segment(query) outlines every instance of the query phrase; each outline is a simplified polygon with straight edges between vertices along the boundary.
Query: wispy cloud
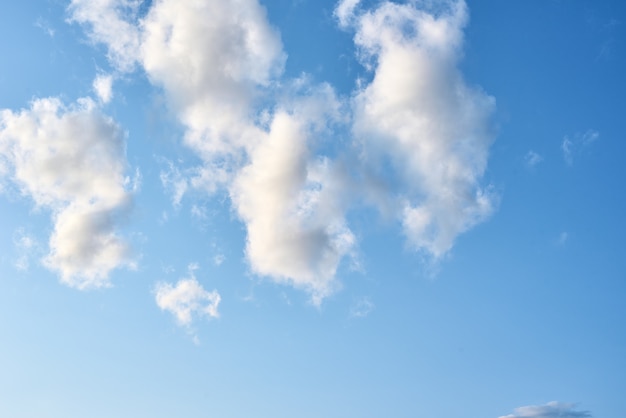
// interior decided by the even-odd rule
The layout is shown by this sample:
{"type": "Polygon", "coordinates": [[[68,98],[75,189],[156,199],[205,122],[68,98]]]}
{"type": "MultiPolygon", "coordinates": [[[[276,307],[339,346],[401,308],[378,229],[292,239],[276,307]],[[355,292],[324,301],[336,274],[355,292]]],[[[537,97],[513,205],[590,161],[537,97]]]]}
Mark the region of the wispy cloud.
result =
{"type": "Polygon", "coordinates": [[[133,0],[111,0],[103,1],[81,0],[72,0],[67,10],[71,11],[69,21],[86,25],[89,37],[96,43],[102,43],[108,46],[108,56],[112,64],[120,71],[131,71],[136,67],[136,63],[139,56],[140,34],[138,27],[138,14],[140,2],[133,0]]]}
{"type": "Polygon", "coordinates": [[[108,286],[111,269],[133,265],[130,247],[116,231],[130,209],[132,198],[131,181],[126,174],[127,168],[124,134],[115,122],[102,114],[92,100],[85,98],[67,107],[57,98],[35,99],[30,108],[15,112],[7,110],[0,111],[0,158],[9,169],[6,173],[23,194],[32,198],[37,206],[51,209],[55,227],[49,242],[50,252],[44,259],[44,265],[60,274],[63,283],[81,289],[108,286]]]}
{"type": "Polygon", "coordinates": [[[563,153],[563,156],[567,164],[572,165],[573,163],[573,159],[572,150],[573,144],[571,140],[567,137],[564,137],[564,138],[561,144],[561,149],[563,153]]]}
{"type": "Polygon", "coordinates": [[[218,254],[213,257],[213,261],[216,266],[220,266],[223,264],[226,259],[225,255],[220,253],[221,254],[218,254]]]}
{"type": "Polygon", "coordinates": [[[34,251],[39,247],[39,243],[33,235],[26,232],[24,228],[20,228],[15,231],[13,238],[13,242],[17,250],[18,256],[14,263],[15,268],[20,271],[27,271],[30,266],[30,261],[33,256],[34,251]]]}
{"type": "Polygon", "coordinates": [[[366,317],[374,310],[375,306],[371,299],[367,297],[362,297],[355,301],[352,305],[350,309],[349,316],[352,318],[362,318],[366,317]]]}
{"type": "Polygon", "coordinates": [[[178,167],[174,165],[171,161],[164,160],[168,167],[160,172],[160,178],[162,186],[171,197],[172,205],[176,208],[180,208],[181,202],[189,187],[188,178],[182,173],[178,167]]]}
{"type": "Polygon", "coordinates": [[[575,404],[556,402],[550,402],[545,405],[537,406],[527,406],[516,408],[513,414],[499,417],[501,418],[591,418],[592,416],[588,411],[575,411],[575,404]]]}
{"type": "Polygon", "coordinates": [[[590,129],[583,133],[577,133],[571,137],[569,136],[565,136],[561,144],[561,148],[563,155],[563,157],[567,164],[571,166],[574,162],[574,157],[582,152],[586,148],[599,140],[600,136],[599,132],[592,129],[590,129]]]}
{"type": "Polygon", "coordinates": [[[532,150],[531,150],[525,155],[524,160],[525,163],[528,168],[533,168],[535,167],[542,162],[544,158],[539,154],[536,152],[532,150]]]}
{"type": "Polygon", "coordinates": [[[47,21],[41,17],[39,17],[35,22],[35,26],[43,31],[52,39],[55,35],[55,31],[51,26],[48,21],[47,21]]]}

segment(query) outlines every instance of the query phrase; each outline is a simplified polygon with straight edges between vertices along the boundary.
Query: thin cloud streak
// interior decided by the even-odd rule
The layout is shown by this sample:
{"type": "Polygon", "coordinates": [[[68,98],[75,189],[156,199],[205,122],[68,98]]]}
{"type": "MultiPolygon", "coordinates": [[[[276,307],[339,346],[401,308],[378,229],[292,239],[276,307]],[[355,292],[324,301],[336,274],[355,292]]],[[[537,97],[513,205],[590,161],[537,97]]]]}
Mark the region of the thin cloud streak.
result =
{"type": "Polygon", "coordinates": [[[575,411],[575,404],[556,402],[550,402],[545,405],[535,406],[527,406],[516,408],[513,414],[499,417],[500,418],[590,418],[593,416],[587,411],[575,411]]]}

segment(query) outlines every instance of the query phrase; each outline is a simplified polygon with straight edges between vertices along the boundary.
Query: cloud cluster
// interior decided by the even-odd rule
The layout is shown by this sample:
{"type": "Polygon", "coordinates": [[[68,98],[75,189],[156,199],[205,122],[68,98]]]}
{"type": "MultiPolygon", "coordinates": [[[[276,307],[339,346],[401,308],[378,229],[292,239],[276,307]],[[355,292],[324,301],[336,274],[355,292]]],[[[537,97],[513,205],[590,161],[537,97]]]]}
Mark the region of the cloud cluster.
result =
{"type": "Polygon", "coordinates": [[[586,411],[575,411],[575,405],[567,403],[555,402],[550,402],[545,405],[537,406],[527,406],[516,408],[513,414],[499,417],[502,418],[591,418],[591,414],[586,411]]]}
{"type": "Polygon", "coordinates": [[[489,121],[495,106],[494,99],[465,82],[458,68],[467,16],[464,0],[400,4],[384,1],[366,10],[358,0],[341,0],[334,11],[340,27],[353,32],[359,59],[370,72],[371,82],[361,80],[350,98],[339,98],[330,84],[312,84],[305,76],[292,81],[281,76],[286,58],[278,31],[269,23],[264,8],[255,0],[221,2],[189,0],[154,0],[145,11],[138,0],[71,1],[71,20],[85,25],[92,40],[104,44],[116,69],[129,72],[139,64],[154,85],[164,90],[171,109],[186,128],[184,141],[202,160],[202,166],[183,170],[172,167],[161,178],[173,192],[176,206],[190,187],[213,192],[220,188],[228,192],[235,210],[247,229],[246,253],[252,272],[307,290],[316,304],[339,287],[335,274],[343,259],[353,256],[357,242],[348,222],[350,210],[365,202],[398,219],[412,247],[436,260],[448,253],[458,235],[490,216],[497,201],[492,190],[481,185],[493,136],[489,121]]]}
{"type": "Polygon", "coordinates": [[[79,289],[108,286],[110,271],[119,267],[133,265],[129,246],[116,230],[131,205],[132,193],[129,189],[130,179],[124,174],[127,170],[124,133],[111,119],[101,114],[92,99],[80,99],[75,105],[64,106],[58,98],[36,99],[29,108],[17,112],[0,110],[0,159],[6,168],[6,174],[24,195],[31,197],[36,205],[53,211],[54,229],[49,241],[50,252],[43,260],[47,267],[58,272],[63,282],[79,289]]]}
{"type": "Polygon", "coordinates": [[[174,285],[169,283],[161,282],[157,283],[154,291],[156,302],[161,310],[168,311],[174,315],[179,325],[189,327],[192,323],[195,315],[204,316],[215,318],[219,316],[218,309],[221,298],[217,291],[206,291],[203,287],[197,280],[194,274],[194,270],[197,269],[197,265],[191,265],[189,269],[189,277],[181,279],[174,285]]]}

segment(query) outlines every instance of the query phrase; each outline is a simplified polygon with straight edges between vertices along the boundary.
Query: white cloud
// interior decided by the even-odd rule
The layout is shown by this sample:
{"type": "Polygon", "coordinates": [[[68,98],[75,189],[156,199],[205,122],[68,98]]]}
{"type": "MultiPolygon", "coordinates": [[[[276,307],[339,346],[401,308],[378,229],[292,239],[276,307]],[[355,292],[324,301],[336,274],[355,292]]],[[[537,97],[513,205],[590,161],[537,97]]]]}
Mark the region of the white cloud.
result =
{"type": "Polygon", "coordinates": [[[210,178],[214,172],[220,172],[221,167],[248,145],[253,145],[258,138],[258,131],[252,122],[254,114],[251,104],[257,99],[262,89],[268,87],[282,71],[285,59],[279,34],[267,21],[265,9],[255,0],[197,2],[193,0],[160,0],[152,2],[146,15],[139,20],[140,0],[72,0],[69,10],[70,20],[85,25],[92,40],[107,46],[111,62],[123,71],[131,71],[137,62],[142,65],[153,84],[163,88],[169,99],[171,107],[188,129],[185,141],[205,159],[204,179],[210,178]]]}
{"type": "Polygon", "coordinates": [[[162,0],[154,3],[142,24],[142,63],[150,79],[155,85],[163,87],[175,112],[188,129],[185,139],[187,144],[197,152],[205,162],[204,170],[211,172],[204,178],[210,178],[214,172],[219,172],[237,163],[242,149],[255,144],[259,139],[259,130],[251,123],[254,112],[251,106],[263,87],[270,85],[276,76],[282,72],[285,57],[278,32],[267,23],[266,13],[256,0],[243,0],[235,2],[201,2],[190,0],[162,0]]]}
{"type": "Polygon", "coordinates": [[[70,21],[79,23],[88,27],[88,34],[93,42],[105,44],[108,50],[108,56],[111,62],[118,70],[126,72],[134,69],[139,55],[140,39],[140,33],[136,24],[139,10],[142,0],[71,0],[68,10],[70,14],[70,21]]]}
{"type": "Polygon", "coordinates": [[[231,190],[231,198],[241,218],[246,224],[248,234],[246,253],[254,272],[308,290],[311,294],[313,303],[318,304],[338,287],[335,276],[338,265],[342,258],[350,253],[355,243],[355,237],[347,227],[343,218],[344,204],[341,197],[345,195],[341,179],[341,174],[328,159],[313,157],[310,147],[323,132],[328,121],[337,117],[338,103],[330,86],[323,86],[309,96],[291,104],[294,108],[276,111],[268,134],[251,153],[251,162],[239,172],[231,190]]]}
{"type": "Polygon", "coordinates": [[[362,0],[340,0],[337,5],[334,11],[334,15],[338,20],[340,27],[346,28],[351,24],[355,16],[355,10],[361,1],[362,0]]]}
{"type": "Polygon", "coordinates": [[[115,231],[129,209],[133,195],[126,189],[130,181],[125,175],[126,163],[124,134],[113,120],[101,114],[90,99],[81,99],[74,105],[66,107],[56,98],[36,99],[29,108],[16,113],[4,109],[0,114],[0,157],[11,170],[7,174],[25,196],[30,196],[38,206],[51,209],[55,227],[49,242],[50,250],[43,263],[61,275],[61,281],[70,286],[82,289],[109,285],[109,271],[122,266],[132,266],[130,247],[115,231]]]}
{"type": "Polygon", "coordinates": [[[513,414],[499,417],[502,418],[591,418],[591,414],[586,411],[575,411],[575,405],[567,403],[554,402],[550,402],[545,405],[539,406],[527,406],[516,408],[513,414]]]}
{"type": "Polygon", "coordinates": [[[97,95],[100,101],[105,104],[110,102],[113,96],[112,85],[113,87],[113,77],[110,75],[105,75],[101,74],[96,77],[93,83],[93,88],[97,95]]]}
{"type": "Polygon", "coordinates": [[[526,164],[528,168],[533,168],[543,161],[543,157],[539,154],[532,150],[531,150],[526,154],[524,159],[526,164]]]}
{"type": "Polygon", "coordinates": [[[468,86],[457,68],[463,40],[463,29],[467,21],[466,5],[463,1],[449,2],[435,14],[416,8],[415,3],[403,4],[384,2],[375,9],[359,16],[356,22],[355,43],[360,48],[362,61],[374,70],[373,80],[359,91],[355,99],[354,134],[360,142],[364,162],[371,173],[380,173],[377,183],[384,183],[390,169],[380,168],[390,165],[396,186],[394,190],[383,191],[381,207],[392,201],[396,215],[400,218],[409,241],[415,248],[439,259],[451,249],[457,236],[488,217],[493,211],[497,199],[491,189],[482,187],[480,182],[486,168],[489,148],[494,138],[489,121],[496,102],[479,89],[468,86]]]}
{"type": "Polygon", "coordinates": [[[179,325],[188,327],[192,324],[194,316],[205,316],[215,318],[219,317],[218,308],[221,298],[218,292],[214,290],[210,292],[205,290],[195,277],[194,272],[198,267],[195,265],[189,265],[189,277],[181,279],[174,285],[160,281],[154,289],[156,302],[160,309],[168,311],[174,315],[179,325]]]}

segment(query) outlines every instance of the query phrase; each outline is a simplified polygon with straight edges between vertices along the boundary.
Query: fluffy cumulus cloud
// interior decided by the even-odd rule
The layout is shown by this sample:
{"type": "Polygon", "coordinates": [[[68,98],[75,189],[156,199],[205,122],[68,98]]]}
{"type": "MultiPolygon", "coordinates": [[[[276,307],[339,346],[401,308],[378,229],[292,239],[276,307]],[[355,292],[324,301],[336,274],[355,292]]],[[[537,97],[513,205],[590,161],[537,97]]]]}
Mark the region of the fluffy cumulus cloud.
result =
{"type": "Polygon", "coordinates": [[[591,418],[591,414],[586,411],[579,411],[575,410],[575,405],[567,403],[555,402],[549,402],[548,404],[539,406],[527,406],[516,408],[513,414],[499,417],[502,418],[591,418]]]}
{"type": "Polygon", "coordinates": [[[414,3],[402,4],[383,2],[375,10],[354,13],[355,41],[364,63],[373,69],[373,80],[359,91],[355,98],[354,134],[362,146],[365,164],[371,167],[371,171],[386,176],[391,172],[397,177],[397,186],[384,196],[384,202],[395,200],[395,208],[411,245],[437,259],[450,251],[457,236],[488,217],[494,209],[495,197],[489,188],[482,187],[480,182],[486,168],[489,148],[494,138],[489,121],[495,105],[494,99],[477,88],[468,86],[457,68],[463,42],[463,29],[468,19],[464,1],[438,2],[437,10],[431,11],[418,9],[414,3]]]}
{"type": "Polygon", "coordinates": [[[198,282],[194,274],[197,266],[191,265],[189,269],[189,277],[179,280],[175,285],[163,282],[159,282],[156,286],[154,292],[157,305],[164,311],[168,311],[174,315],[179,325],[188,327],[192,325],[194,316],[203,316],[215,318],[219,316],[218,308],[221,298],[218,292],[214,290],[209,292],[198,282]]]}
{"type": "Polygon", "coordinates": [[[495,100],[465,82],[457,67],[462,51],[464,27],[468,19],[464,1],[398,3],[383,1],[366,10],[360,0],[341,0],[334,11],[341,28],[353,31],[358,56],[371,74],[371,82],[361,81],[351,98],[338,98],[330,85],[312,83],[305,77],[290,81],[281,76],[286,58],[278,31],[271,25],[259,0],[218,1],[160,0],[144,3],[132,0],[71,1],[71,20],[85,25],[92,40],[104,44],[113,63],[122,72],[140,64],[151,82],[164,91],[172,110],[185,128],[184,141],[202,160],[200,167],[180,169],[172,167],[162,175],[163,184],[170,188],[177,206],[188,189],[226,190],[247,231],[246,253],[252,272],[307,290],[316,304],[339,287],[336,275],[342,260],[353,255],[357,244],[346,214],[365,200],[400,221],[412,246],[438,260],[451,249],[457,236],[488,217],[494,208],[496,198],[489,188],[481,185],[493,136],[489,122],[495,100]],[[350,130],[352,138],[340,133],[350,130]],[[331,137],[332,146],[323,145],[331,137]]]}
{"type": "Polygon", "coordinates": [[[267,87],[282,70],[285,57],[283,53],[279,34],[267,21],[265,10],[254,0],[201,2],[193,0],[157,0],[141,25],[143,37],[141,59],[145,69],[153,83],[162,87],[168,96],[174,109],[187,128],[186,141],[205,161],[208,169],[219,170],[216,160],[236,158],[241,150],[252,145],[259,140],[259,132],[252,122],[254,115],[253,102],[260,97],[260,89],[267,87]]]}
{"type": "Polygon", "coordinates": [[[132,197],[129,178],[125,174],[127,169],[124,134],[114,121],[101,114],[92,100],[83,99],[68,107],[55,98],[34,100],[30,108],[15,112],[7,110],[0,111],[0,158],[7,169],[6,174],[25,196],[31,197],[37,206],[52,210],[54,229],[49,241],[49,253],[43,261],[46,266],[59,273],[64,283],[82,289],[109,285],[109,273],[115,268],[132,265],[130,247],[117,232],[118,225],[128,212],[132,197]]]}
{"type": "Polygon", "coordinates": [[[281,109],[276,112],[266,137],[251,151],[251,162],[240,171],[232,187],[231,198],[248,229],[247,254],[254,271],[294,285],[309,290],[316,305],[336,288],[335,273],[340,260],[351,251],[355,238],[346,225],[343,216],[344,206],[340,197],[344,188],[336,167],[326,158],[313,156],[311,150],[316,138],[326,127],[326,121],[338,117],[338,103],[330,86],[323,86],[310,96],[294,104],[294,108],[289,110],[281,109]]]}

